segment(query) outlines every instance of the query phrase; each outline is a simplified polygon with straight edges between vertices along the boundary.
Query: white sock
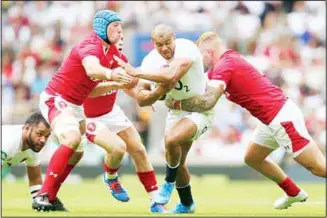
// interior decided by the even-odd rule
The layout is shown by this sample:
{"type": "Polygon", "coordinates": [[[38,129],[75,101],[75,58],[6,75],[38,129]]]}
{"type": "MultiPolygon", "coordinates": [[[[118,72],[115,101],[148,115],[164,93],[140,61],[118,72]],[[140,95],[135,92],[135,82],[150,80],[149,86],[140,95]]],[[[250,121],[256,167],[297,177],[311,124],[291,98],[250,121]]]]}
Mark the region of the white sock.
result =
{"type": "Polygon", "coordinates": [[[151,203],[153,203],[156,196],[158,195],[159,191],[160,190],[153,190],[155,191],[148,192],[149,198],[151,203]]]}
{"type": "Polygon", "coordinates": [[[118,176],[117,172],[113,174],[106,173],[106,177],[109,179],[114,179],[118,176]]]}

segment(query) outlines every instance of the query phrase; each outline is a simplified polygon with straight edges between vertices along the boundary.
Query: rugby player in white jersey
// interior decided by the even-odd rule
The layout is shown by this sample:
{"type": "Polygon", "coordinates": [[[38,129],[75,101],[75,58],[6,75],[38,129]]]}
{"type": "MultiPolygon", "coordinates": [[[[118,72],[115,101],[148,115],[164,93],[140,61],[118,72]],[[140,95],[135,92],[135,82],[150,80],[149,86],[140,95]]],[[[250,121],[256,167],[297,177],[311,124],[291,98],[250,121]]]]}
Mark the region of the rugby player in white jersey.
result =
{"type": "MultiPolygon", "coordinates": [[[[39,153],[46,144],[49,136],[50,136],[51,130],[49,125],[40,112],[33,112],[27,119],[24,125],[2,125],[2,140],[1,149],[2,171],[6,168],[14,166],[24,162],[26,166],[27,173],[29,182],[29,188],[32,198],[33,199],[41,188],[42,183],[41,170],[40,160],[39,153]]],[[[52,203],[53,205],[52,210],[57,211],[66,211],[66,210],[60,200],[57,197],[52,203]]]]}
{"type": "MultiPolygon", "coordinates": [[[[142,106],[153,104],[155,101],[163,97],[166,92],[160,92],[168,84],[173,84],[166,95],[178,100],[187,99],[199,94],[205,92],[207,77],[204,71],[202,56],[195,43],[187,39],[180,38],[176,39],[175,35],[170,27],[161,23],[153,29],[151,36],[155,48],[144,58],[140,69],[135,69],[131,65],[127,64],[117,57],[116,59],[121,66],[129,75],[158,83],[154,90],[148,92],[147,97],[148,101],[144,100],[142,106]]],[[[190,185],[190,175],[185,162],[187,154],[194,140],[198,139],[211,125],[211,121],[213,117],[213,111],[211,110],[202,113],[171,110],[168,113],[165,132],[166,163],[166,174],[165,181],[159,192],[158,197],[154,200],[160,204],[167,204],[169,201],[176,182],[176,186],[181,202],[171,211],[175,213],[193,213],[195,210],[195,204],[192,197],[190,185]]],[[[144,94],[148,90],[140,90],[144,94]]]]}

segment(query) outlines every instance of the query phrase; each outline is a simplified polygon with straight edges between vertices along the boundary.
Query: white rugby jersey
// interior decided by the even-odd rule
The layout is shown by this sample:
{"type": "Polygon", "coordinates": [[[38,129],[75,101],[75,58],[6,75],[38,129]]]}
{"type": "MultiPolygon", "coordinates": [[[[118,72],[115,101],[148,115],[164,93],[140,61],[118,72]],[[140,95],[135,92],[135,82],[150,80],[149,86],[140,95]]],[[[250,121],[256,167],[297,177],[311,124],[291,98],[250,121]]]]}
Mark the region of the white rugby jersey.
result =
{"type": "Polygon", "coordinates": [[[24,161],[27,166],[35,166],[41,163],[40,162],[39,154],[29,149],[22,151],[23,144],[22,143],[22,136],[23,126],[25,125],[2,125],[2,132],[1,153],[2,167],[8,167],[16,165],[24,161]]]}
{"type": "Polygon", "coordinates": [[[143,59],[141,66],[141,70],[145,72],[159,72],[162,67],[167,67],[171,61],[177,58],[189,58],[193,60],[193,64],[189,70],[180,80],[176,85],[176,87],[166,94],[177,100],[181,100],[190,98],[197,95],[203,95],[205,92],[206,84],[207,80],[207,76],[204,72],[203,61],[201,54],[197,47],[195,43],[187,39],[181,38],[175,39],[175,52],[173,57],[169,60],[164,59],[157,51],[158,50],[154,49],[143,59]]]}

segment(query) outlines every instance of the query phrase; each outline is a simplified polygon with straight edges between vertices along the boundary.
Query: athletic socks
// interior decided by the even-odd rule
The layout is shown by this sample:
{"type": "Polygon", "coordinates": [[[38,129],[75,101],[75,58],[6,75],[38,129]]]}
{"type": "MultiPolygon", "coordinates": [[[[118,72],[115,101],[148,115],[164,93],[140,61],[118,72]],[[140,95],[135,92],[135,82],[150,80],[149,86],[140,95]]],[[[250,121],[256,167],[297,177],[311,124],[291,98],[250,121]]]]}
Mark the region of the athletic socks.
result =
{"type": "Polygon", "coordinates": [[[300,188],[296,185],[290,177],[286,177],[284,181],[278,184],[284,191],[287,195],[292,197],[296,196],[300,192],[300,188]]]}

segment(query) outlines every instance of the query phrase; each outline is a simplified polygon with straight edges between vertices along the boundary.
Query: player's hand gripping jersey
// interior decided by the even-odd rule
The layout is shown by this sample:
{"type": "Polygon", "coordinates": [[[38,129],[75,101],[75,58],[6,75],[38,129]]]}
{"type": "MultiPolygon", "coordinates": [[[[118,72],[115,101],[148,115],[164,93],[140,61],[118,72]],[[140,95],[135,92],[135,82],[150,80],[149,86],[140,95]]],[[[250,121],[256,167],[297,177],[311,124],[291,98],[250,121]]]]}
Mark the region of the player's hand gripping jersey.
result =
{"type": "MultiPolygon", "coordinates": [[[[106,93],[103,95],[98,97],[92,98],[93,97],[86,98],[83,104],[85,116],[89,118],[98,117],[108,113],[111,112],[115,103],[117,92],[117,90],[113,90],[110,92],[106,93]]],[[[123,54],[119,52],[118,51],[115,46],[109,46],[111,47],[110,51],[113,53],[108,57],[108,62],[111,62],[110,68],[113,69],[119,67],[119,66],[115,60],[113,59],[113,55],[120,57],[123,61],[127,63],[128,61],[127,57],[123,54]]]]}

